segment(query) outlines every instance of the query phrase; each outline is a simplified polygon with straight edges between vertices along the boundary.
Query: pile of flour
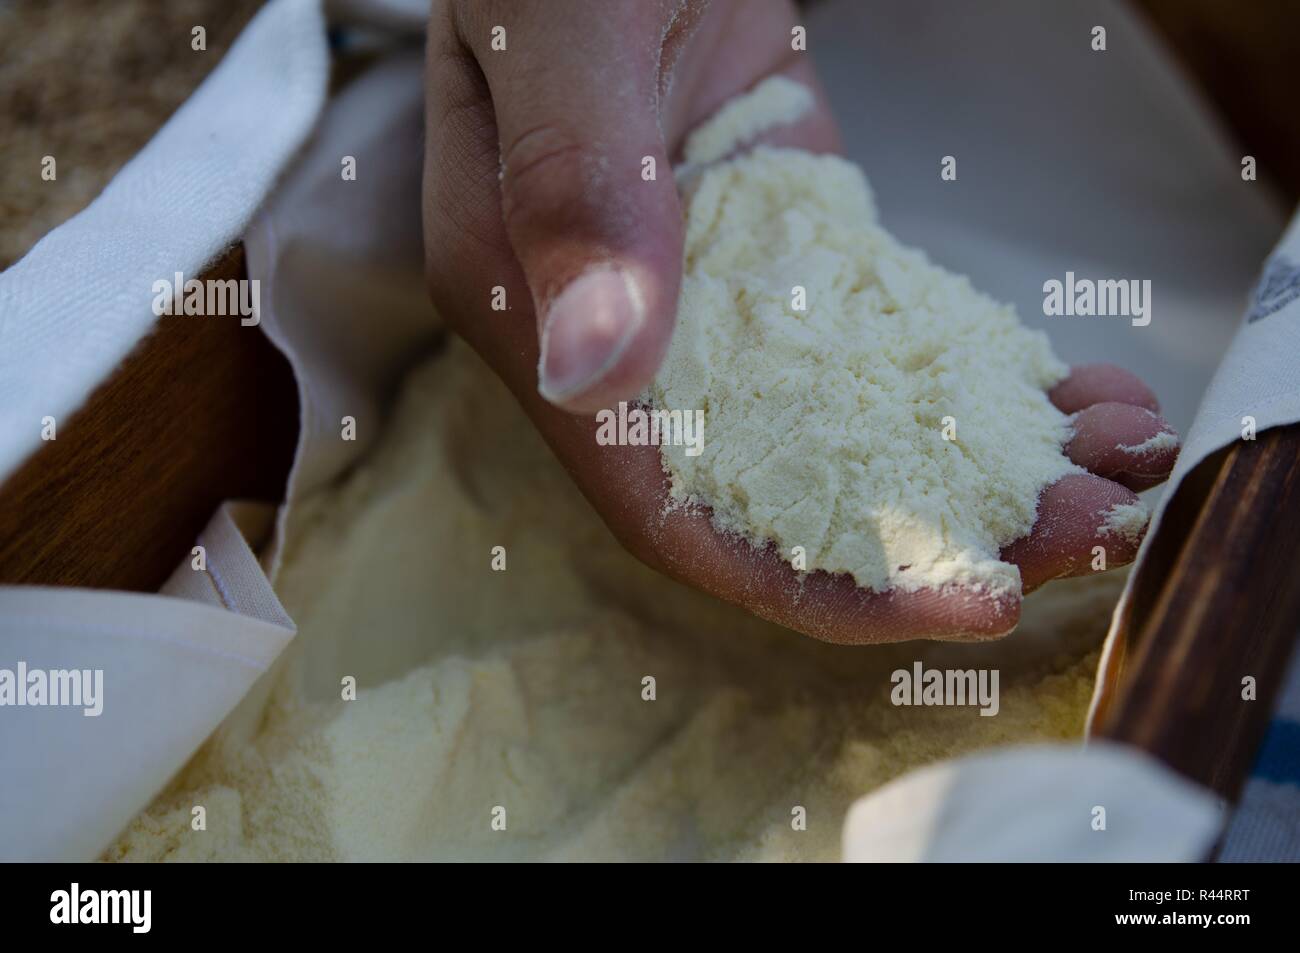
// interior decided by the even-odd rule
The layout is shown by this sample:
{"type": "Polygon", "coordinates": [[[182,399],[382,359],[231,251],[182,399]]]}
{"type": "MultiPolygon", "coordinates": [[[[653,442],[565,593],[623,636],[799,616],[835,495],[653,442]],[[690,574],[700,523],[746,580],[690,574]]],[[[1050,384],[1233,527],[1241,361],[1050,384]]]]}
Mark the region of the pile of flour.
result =
{"type": "MultiPolygon", "coordinates": [[[[1069,434],[1068,418],[1050,404],[1045,391],[1067,374],[1042,333],[1024,329],[1013,312],[895,239],[879,225],[868,184],[858,167],[838,157],[763,147],[702,170],[689,166],[685,268],[676,329],[667,356],[645,399],[659,409],[705,412],[704,452],[696,457],[667,445],[662,453],[676,499],[709,506],[718,527],[758,542],[774,539],[788,560],[794,547],[804,547],[808,568],[849,574],[872,590],[929,588],[958,583],[994,594],[1020,591],[1019,570],[997,558],[1001,547],[1030,531],[1040,490],[1075,468],[1061,453],[1069,434]]],[[[788,80],[770,80],[729,106],[691,138],[686,155],[727,155],[726,135],[752,137],[766,114],[775,122],[792,122],[801,99],[788,80]]]]}
{"type": "Polygon", "coordinates": [[[1015,638],[988,645],[905,644],[864,649],[829,645],[790,632],[657,575],[623,551],[573,485],[504,386],[467,346],[457,341],[412,373],[381,439],[365,462],[339,484],[291,510],[284,567],[275,587],[300,630],[264,694],[252,696],[106,854],[112,860],[625,859],[838,859],[842,817],[854,799],[915,766],[993,745],[1080,737],[1092,687],[1097,651],[1123,580],[1116,572],[1060,582],[1027,598],[1015,638]],[[986,718],[974,707],[896,708],[890,703],[891,673],[920,660],[928,667],[999,668],[1000,711],[986,718]],[[341,679],[357,678],[357,699],[341,700],[341,679]],[[506,548],[507,570],[491,570],[494,546],[506,548]],[[195,805],[206,807],[207,830],[192,829],[195,805]],[[791,826],[795,807],[806,809],[806,830],[791,826]],[[496,807],[505,808],[506,830],[491,827],[496,807]],[[643,699],[645,677],[655,678],[655,700],[643,699]]]}

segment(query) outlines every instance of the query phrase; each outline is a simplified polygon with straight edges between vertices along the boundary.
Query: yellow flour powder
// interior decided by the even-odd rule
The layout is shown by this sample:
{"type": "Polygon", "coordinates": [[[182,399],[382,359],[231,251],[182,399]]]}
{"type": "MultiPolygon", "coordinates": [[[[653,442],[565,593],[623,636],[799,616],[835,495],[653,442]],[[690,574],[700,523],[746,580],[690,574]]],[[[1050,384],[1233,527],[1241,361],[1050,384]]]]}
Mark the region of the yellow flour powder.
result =
{"type": "Polygon", "coordinates": [[[916,765],[994,744],[1079,737],[1090,693],[1096,653],[1122,580],[1116,573],[1052,585],[1027,599],[1019,631],[1002,643],[968,646],[921,643],[864,649],[829,645],[793,634],[656,575],[622,551],[583,500],[502,385],[465,345],[451,340],[441,354],[413,372],[381,442],[367,461],[336,488],[303,502],[292,514],[279,592],[301,629],[281,666],[104,855],[111,860],[231,860],[531,858],[628,859],[836,859],[843,816],[852,800],[916,765]],[[890,673],[921,659],[927,667],[1000,667],[1001,705],[995,718],[969,708],[896,708],[889,703],[890,673]],[[357,700],[340,700],[340,681],[350,674],[359,680],[357,700]],[[507,571],[492,572],[490,549],[506,546],[507,571]],[[207,831],[191,829],[194,805],[206,807],[207,831]],[[791,829],[796,805],[807,810],[807,830],[791,829]],[[656,700],[642,700],[644,677],[655,678],[656,700]],[[505,808],[506,830],[492,830],[493,809],[505,808]]]}
{"type": "MultiPolygon", "coordinates": [[[[1023,328],[1014,312],[895,240],[879,223],[868,184],[857,166],[840,158],[786,149],[761,148],[703,171],[688,170],[685,267],[676,328],[665,360],[646,397],[659,410],[705,413],[703,453],[665,444],[661,449],[676,499],[708,505],[719,527],[758,542],[774,539],[786,558],[802,546],[808,568],[851,574],[861,586],[875,590],[937,588],[956,582],[995,595],[1020,592],[1018,568],[997,558],[1001,548],[1032,528],[1041,489],[1077,468],[1061,452],[1070,432],[1068,418],[1050,404],[1045,391],[1066,375],[1043,334],[1023,328]]],[[[691,137],[685,153],[726,154],[714,140],[736,133],[751,137],[760,117],[786,122],[799,100],[787,80],[767,82],[728,106],[691,137]]]]}

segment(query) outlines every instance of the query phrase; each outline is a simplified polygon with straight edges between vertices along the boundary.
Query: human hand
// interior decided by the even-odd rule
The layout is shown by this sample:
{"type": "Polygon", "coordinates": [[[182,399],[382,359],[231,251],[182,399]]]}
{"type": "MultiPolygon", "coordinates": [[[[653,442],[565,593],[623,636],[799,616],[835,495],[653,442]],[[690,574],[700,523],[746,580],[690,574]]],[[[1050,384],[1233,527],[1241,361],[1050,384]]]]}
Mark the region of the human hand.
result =
{"type": "MultiPolygon", "coordinates": [[[[431,295],[445,318],[502,377],[613,533],[641,560],[675,578],[809,635],[846,644],[922,638],[983,639],[1009,632],[1019,616],[1018,599],[993,600],[962,590],[871,593],[846,576],[795,572],[771,546],[763,550],[717,532],[705,512],[667,508],[668,488],[656,447],[598,446],[591,412],[639,394],[657,370],[671,336],[682,267],[682,209],[670,169],[689,131],[728,100],[772,75],[784,75],[812,89],[816,104],[799,122],[769,132],[762,141],[816,152],[839,151],[837,130],[806,55],[790,49],[795,7],[785,2],[649,3],[639,0],[575,0],[561,4],[436,0],[429,35],[427,138],[424,195],[427,271],[431,295]],[[644,157],[655,159],[656,179],[642,179],[644,157]],[[505,50],[493,50],[493,28],[504,27],[505,50]],[[496,288],[504,289],[507,310],[492,309],[496,288]]],[[[1067,455],[1092,473],[1068,476],[1044,492],[1033,532],[1004,549],[1003,558],[1020,566],[1025,592],[1051,578],[1089,571],[1092,545],[1106,545],[1110,567],[1131,560],[1137,541],[1097,536],[1107,510],[1167,475],[1175,453],[1164,449],[1136,460],[1116,457],[1114,447],[1136,445],[1164,429],[1150,391],[1121,370],[1081,368],[1052,393],[1059,408],[1080,415],[1067,455]]]]}

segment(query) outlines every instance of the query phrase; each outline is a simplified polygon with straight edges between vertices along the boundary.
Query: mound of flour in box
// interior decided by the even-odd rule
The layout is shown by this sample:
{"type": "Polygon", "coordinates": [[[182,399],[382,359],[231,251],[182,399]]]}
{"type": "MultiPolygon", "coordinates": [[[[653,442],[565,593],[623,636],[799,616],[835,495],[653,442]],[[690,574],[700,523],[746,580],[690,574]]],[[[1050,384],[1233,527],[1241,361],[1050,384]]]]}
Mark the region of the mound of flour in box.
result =
{"type": "MultiPolygon", "coordinates": [[[[758,542],[774,540],[788,560],[794,547],[804,547],[808,568],[851,574],[864,588],[910,590],[959,583],[995,594],[1020,591],[1019,570],[997,558],[1001,547],[1030,531],[1040,490],[1075,468],[1061,453],[1070,425],[1045,394],[1066,372],[1042,333],[1023,328],[1013,311],[894,239],[878,222],[869,186],[858,167],[837,157],[762,147],[699,172],[690,167],[684,279],[676,328],[665,363],[645,396],[656,409],[705,411],[705,440],[700,456],[666,444],[661,450],[676,499],[710,506],[717,526],[758,542]]],[[[774,96],[770,80],[749,96],[774,96]]],[[[696,136],[717,137],[707,124],[696,136]]]]}
{"type": "Polygon", "coordinates": [[[444,351],[413,370],[373,452],[342,481],[291,507],[283,567],[275,588],[300,630],[269,682],[269,701],[253,695],[104,855],[109,860],[836,860],[844,814],[855,798],[921,764],[991,746],[1081,737],[1101,641],[1123,582],[1120,572],[1058,582],[1027,597],[1015,639],[979,645],[912,643],[853,649],[804,638],[658,575],[621,548],[558,463],[505,386],[464,343],[452,340],[444,351]],[[941,669],[994,668],[1000,672],[999,714],[985,718],[972,706],[894,706],[892,673],[918,663],[941,669]],[[500,545],[509,553],[506,572],[491,569],[491,548],[500,545]],[[356,678],[356,700],[340,697],[343,677],[356,678]],[[194,829],[194,807],[206,808],[206,829],[194,829]],[[806,827],[791,825],[795,807],[806,811],[806,827]],[[655,678],[656,698],[644,698],[646,676],[655,678]],[[497,807],[506,811],[504,831],[492,825],[497,807]]]}

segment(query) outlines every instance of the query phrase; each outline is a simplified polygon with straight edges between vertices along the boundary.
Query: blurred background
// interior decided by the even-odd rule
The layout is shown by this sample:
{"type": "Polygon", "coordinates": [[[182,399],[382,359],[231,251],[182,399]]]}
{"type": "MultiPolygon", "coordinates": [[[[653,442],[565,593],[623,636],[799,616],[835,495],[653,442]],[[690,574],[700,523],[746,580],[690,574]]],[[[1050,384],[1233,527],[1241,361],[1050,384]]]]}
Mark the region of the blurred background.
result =
{"type": "Polygon", "coordinates": [[[216,65],[264,0],[0,0],[0,143],[5,143],[0,175],[0,270],[18,260],[46,233],[85,207],[102,189],[122,165],[144,145],[216,65]],[[31,174],[47,153],[58,158],[58,189],[31,174]],[[206,53],[191,50],[190,29],[199,23],[206,27],[206,53]]]}
{"type": "MultiPolygon", "coordinates": [[[[215,65],[264,0],[0,0],[0,140],[6,147],[0,173],[0,270],[9,267],[51,229],[87,205],[128,159],[137,152],[215,65]],[[31,173],[46,153],[58,156],[60,189],[45,188],[31,173]],[[207,28],[207,52],[195,53],[185,41],[195,23],[207,28]]],[[[1294,89],[1300,77],[1300,4],[1290,0],[1252,0],[1247,5],[1214,0],[1130,0],[1130,5],[1154,27],[1217,107],[1228,128],[1259,161],[1262,178],[1290,204],[1300,197],[1300,124],[1294,121],[1294,89]]],[[[1089,0],[1064,0],[1086,10],[1089,0]]],[[[802,5],[816,8],[821,0],[809,0],[802,5]]]]}

